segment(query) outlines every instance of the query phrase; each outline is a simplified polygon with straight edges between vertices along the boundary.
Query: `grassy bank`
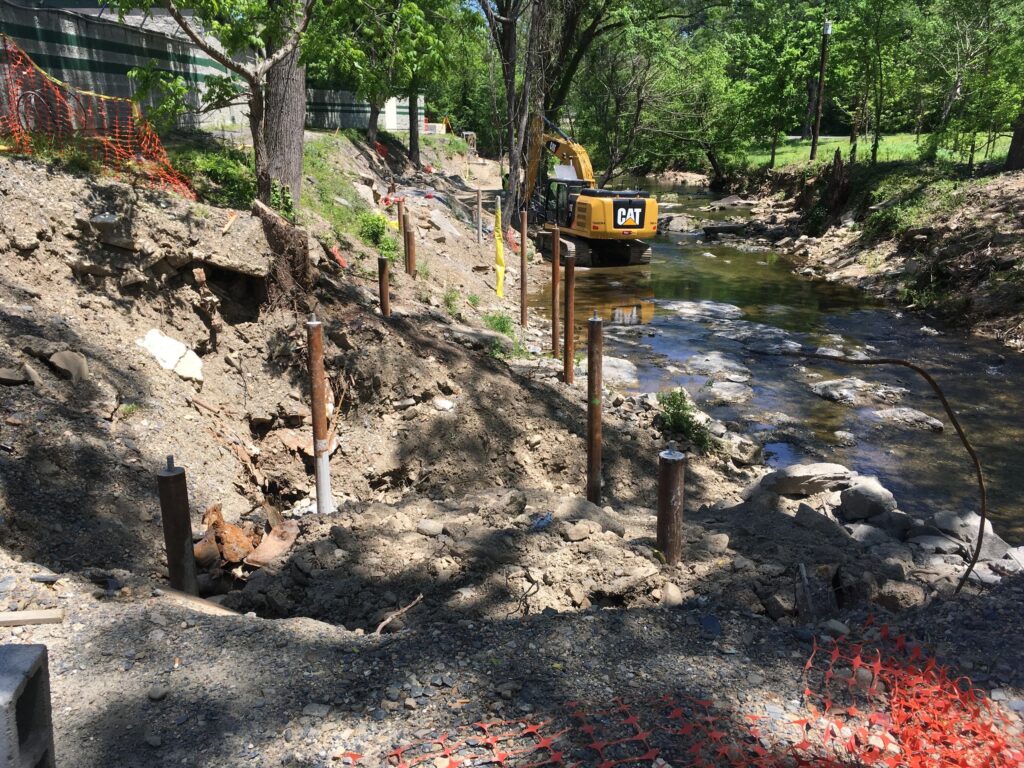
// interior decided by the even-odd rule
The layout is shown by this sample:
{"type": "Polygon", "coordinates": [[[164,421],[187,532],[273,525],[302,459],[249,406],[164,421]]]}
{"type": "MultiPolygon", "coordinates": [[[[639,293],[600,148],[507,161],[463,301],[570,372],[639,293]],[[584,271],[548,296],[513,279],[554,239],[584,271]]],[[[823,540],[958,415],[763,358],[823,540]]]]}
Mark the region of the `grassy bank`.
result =
{"type": "MultiPolygon", "coordinates": [[[[918,160],[928,138],[927,133],[918,137],[911,133],[902,133],[882,136],[879,147],[878,162],[885,163],[918,160]]],[[[779,144],[776,150],[776,168],[797,167],[811,165],[809,158],[811,141],[794,138],[789,138],[779,144]]],[[[827,136],[819,140],[818,159],[831,159],[836,149],[840,149],[845,160],[849,154],[850,146],[849,137],[827,136]]],[[[1005,162],[1010,137],[999,137],[986,154],[983,150],[977,151],[975,162],[1005,162]]],[[[753,147],[746,155],[743,161],[753,168],[763,168],[768,166],[771,154],[769,146],[753,147]]],[[[939,151],[938,160],[948,162],[966,162],[966,154],[943,149],[939,151]]],[[[858,144],[858,156],[863,159],[871,158],[871,137],[861,137],[858,144]]]]}

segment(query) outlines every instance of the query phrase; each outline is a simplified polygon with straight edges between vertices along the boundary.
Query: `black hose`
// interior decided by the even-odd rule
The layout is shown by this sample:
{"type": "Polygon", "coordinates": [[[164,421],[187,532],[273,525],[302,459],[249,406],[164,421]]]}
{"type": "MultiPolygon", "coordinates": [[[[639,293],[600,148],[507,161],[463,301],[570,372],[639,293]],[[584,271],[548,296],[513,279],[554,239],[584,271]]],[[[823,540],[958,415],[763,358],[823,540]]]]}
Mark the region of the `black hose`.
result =
{"type": "Polygon", "coordinates": [[[934,390],[968,454],[974,466],[980,497],[980,520],[978,536],[972,557],[955,590],[957,594],[962,590],[980,557],[987,518],[987,495],[982,466],[974,449],[942,390],[936,381],[926,370],[911,362],[896,358],[853,358],[806,352],[787,351],[783,350],[777,353],[784,356],[810,358],[857,365],[895,365],[909,368],[921,376],[934,390]]]}

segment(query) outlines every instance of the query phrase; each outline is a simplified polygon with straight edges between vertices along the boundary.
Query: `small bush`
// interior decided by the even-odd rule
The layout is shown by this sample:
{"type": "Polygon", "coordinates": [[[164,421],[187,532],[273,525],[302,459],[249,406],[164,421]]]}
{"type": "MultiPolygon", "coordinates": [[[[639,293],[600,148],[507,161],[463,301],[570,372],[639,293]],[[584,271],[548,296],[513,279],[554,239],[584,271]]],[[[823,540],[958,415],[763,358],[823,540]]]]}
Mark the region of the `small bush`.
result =
{"type": "Polygon", "coordinates": [[[209,148],[205,147],[170,151],[173,166],[189,178],[200,199],[210,205],[239,209],[248,209],[256,197],[256,181],[251,155],[246,151],[225,146],[209,148]]]}
{"type": "Polygon", "coordinates": [[[497,312],[499,313],[490,313],[483,316],[483,321],[486,327],[492,330],[514,339],[514,326],[512,318],[508,314],[497,312]]]}
{"type": "Polygon", "coordinates": [[[697,420],[693,406],[683,391],[678,389],[668,392],[658,393],[658,400],[662,410],[661,416],[665,431],[681,435],[691,442],[701,453],[708,453],[713,450],[715,444],[714,439],[707,427],[697,420]]]}
{"type": "Polygon", "coordinates": [[[417,263],[416,269],[417,276],[422,279],[428,279],[430,276],[430,271],[429,262],[425,261],[421,261],[417,263]]]}
{"type": "Polygon", "coordinates": [[[359,237],[367,244],[379,248],[388,236],[388,223],[386,217],[380,214],[372,212],[364,212],[359,215],[357,220],[358,232],[359,237]]]}
{"type": "Polygon", "coordinates": [[[458,291],[454,288],[449,288],[445,290],[443,297],[443,302],[448,314],[454,317],[458,315],[458,291]]]}
{"type": "Polygon", "coordinates": [[[480,303],[480,297],[475,294],[469,294],[467,298],[469,305],[475,309],[479,307],[480,303]]]}

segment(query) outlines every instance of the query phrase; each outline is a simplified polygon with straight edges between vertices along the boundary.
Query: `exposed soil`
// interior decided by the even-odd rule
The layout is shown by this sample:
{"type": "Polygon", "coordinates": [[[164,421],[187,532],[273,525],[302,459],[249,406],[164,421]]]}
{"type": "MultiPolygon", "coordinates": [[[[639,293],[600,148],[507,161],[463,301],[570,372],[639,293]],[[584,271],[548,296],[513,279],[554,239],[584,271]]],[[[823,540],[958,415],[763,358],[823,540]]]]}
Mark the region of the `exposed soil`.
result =
{"type": "MultiPolygon", "coordinates": [[[[799,710],[799,669],[816,625],[838,615],[859,622],[873,603],[898,611],[950,593],[958,570],[929,571],[930,561],[894,563],[842,531],[830,514],[838,501],[835,487],[781,496],[757,484],[768,470],[742,441],[709,457],[690,455],[683,561],[670,568],[655,547],[657,455],[668,443],[653,395],[627,398],[606,391],[603,507],[581,500],[585,479],[586,379],[581,370],[573,387],[558,381],[559,360],[514,357],[511,340],[480,326],[482,316],[499,308],[515,317],[520,275],[511,257],[504,302],[495,298],[492,243],[476,244],[466,203],[476,192],[460,175],[391,173],[417,225],[420,277],[392,268],[392,319],[378,314],[374,255],[353,242],[345,268],[313,241],[315,288],[307,295],[269,303],[276,257],[252,215],[201,206],[112,180],[75,178],[26,161],[0,159],[0,410],[0,565],[0,593],[10,610],[61,606],[63,625],[12,630],[12,642],[46,642],[50,648],[59,761],[77,765],[335,765],[349,749],[379,756],[399,739],[480,718],[547,713],[571,697],[606,702],[625,691],[646,698],[669,689],[713,696],[722,712],[787,718],[799,710]],[[154,474],[169,454],[187,470],[196,538],[203,508],[220,503],[226,520],[258,538],[276,514],[298,522],[298,540],[289,552],[262,569],[222,562],[202,574],[203,593],[244,615],[210,616],[170,600],[154,474]],[[331,468],[336,513],[314,513],[304,321],[311,310],[323,321],[336,439],[331,468]],[[154,329],[185,344],[202,367],[165,369],[138,342],[154,329]],[[793,602],[803,564],[810,609],[793,602]],[[420,595],[424,598],[372,637],[375,628],[420,595]],[[29,581],[46,570],[60,576],[54,586],[29,581]]],[[[391,182],[375,155],[358,151],[371,186],[391,182]]],[[[543,347],[550,331],[532,319],[525,346],[543,347]]],[[[1016,686],[1020,664],[990,678],[1016,686]]],[[[531,279],[544,280],[549,268],[532,259],[531,279]]],[[[817,631],[846,634],[841,621],[817,631]]]]}

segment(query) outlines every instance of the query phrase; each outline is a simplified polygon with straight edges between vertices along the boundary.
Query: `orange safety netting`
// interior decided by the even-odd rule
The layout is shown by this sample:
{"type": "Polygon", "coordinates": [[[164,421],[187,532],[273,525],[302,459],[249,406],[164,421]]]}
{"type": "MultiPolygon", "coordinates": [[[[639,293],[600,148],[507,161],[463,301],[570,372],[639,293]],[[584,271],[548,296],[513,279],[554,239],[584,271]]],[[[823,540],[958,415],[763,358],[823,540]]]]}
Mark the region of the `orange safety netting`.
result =
{"type": "Polygon", "coordinates": [[[833,641],[821,646],[816,641],[804,667],[803,712],[763,709],[756,713],[725,711],[709,698],[680,693],[642,700],[618,699],[604,706],[571,701],[563,712],[551,714],[548,719],[483,722],[449,730],[397,748],[377,760],[352,752],[334,757],[343,764],[383,765],[395,768],[458,768],[484,765],[517,768],[564,766],[568,768],[685,768],[863,768],[1016,768],[1024,765],[1024,747],[1020,719],[989,700],[965,678],[956,676],[904,636],[892,636],[888,628],[868,625],[864,642],[833,641]]]}
{"type": "Polygon", "coordinates": [[[0,34],[0,138],[10,149],[23,154],[34,154],[42,144],[57,151],[72,147],[83,151],[105,166],[120,172],[130,171],[141,174],[156,186],[172,190],[194,200],[194,195],[185,179],[173,169],[157,134],[143,116],[137,104],[130,99],[105,96],[76,88],[52,77],[39,67],[7,36],[0,34]]]}

